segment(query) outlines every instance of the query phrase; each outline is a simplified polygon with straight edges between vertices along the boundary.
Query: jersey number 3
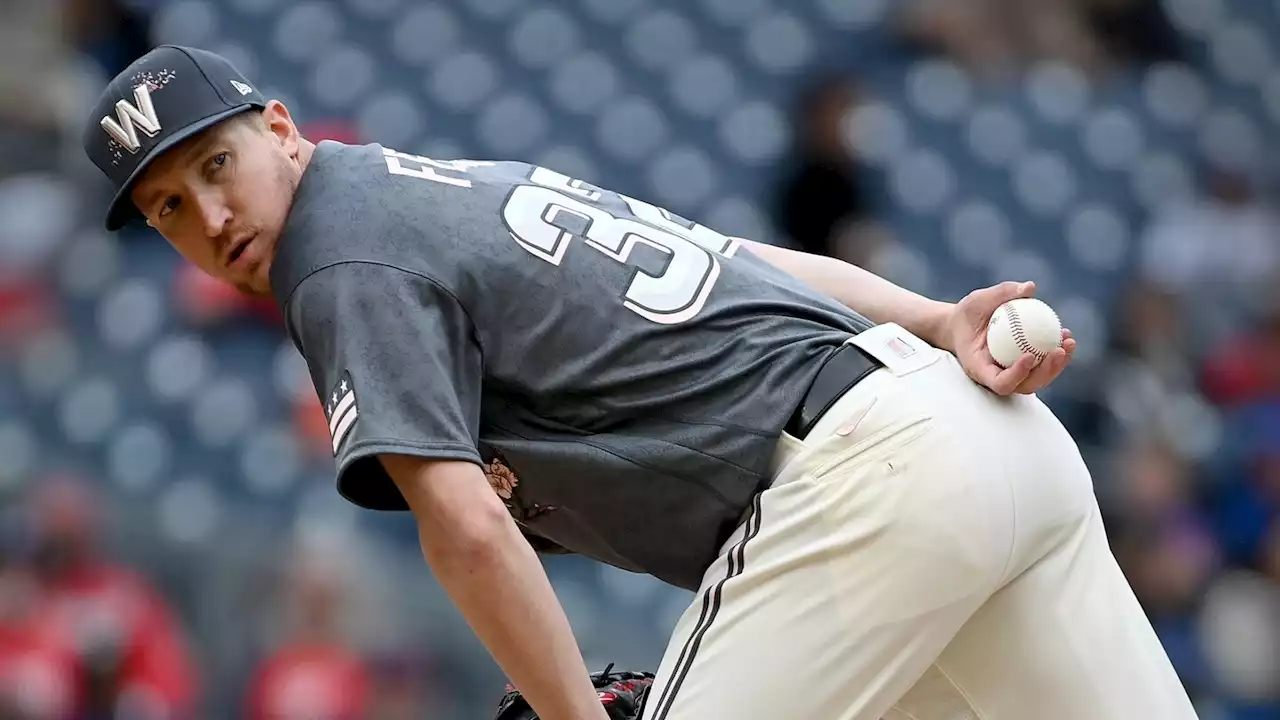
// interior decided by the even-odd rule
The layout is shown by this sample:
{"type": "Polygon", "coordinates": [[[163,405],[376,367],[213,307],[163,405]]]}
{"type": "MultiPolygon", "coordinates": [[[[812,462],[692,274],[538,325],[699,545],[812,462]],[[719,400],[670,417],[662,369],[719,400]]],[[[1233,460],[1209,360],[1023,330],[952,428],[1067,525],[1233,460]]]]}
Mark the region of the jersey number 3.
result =
{"type": "Polygon", "coordinates": [[[596,204],[603,193],[583,183],[545,168],[536,168],[528,178],[533,184],[515,187],[502,208],[503,219],[513,239],[533,255],[554,265],[559,265],[574,237],[618,262],[627,263],[638,244],[652,247],[667,256],[661,272],[651,273],[637,267],[623,295],[624,306],[642,317],[660,324],[679,324],[695,316],[704,305],[720,273],[719,257],[732,255],[739,243],[703,226],[679,220],[661,208],[618,194],[633,217],[618,216],[596,204]]]}
{"type": "MultiPolygon", "coordinates": [[[[719,257],[733,256],[740,242],[697,224],[678,219],[659,207],[618,194],[632,217],[619,217],[597,204],[603,192],[557,172],[539,166],[529,175],[529,183],[515,187],[502,206],[502,218],[513,239],[527,251],[546,262],[559,266],[573,238],[582,238],[586,244],[618,262],[627,263],[637,245],[646,245],[659,251],[668,257],[661,272],[651,273],[637,267],[623,295],[623,305],[643,318],[662,324],[679,324],[695,316],[704,305],[720,273],[719,257]]],[[[485,162],[439,161],[387,150],[387,167],[393,174],[406,175],[462,187],[472,186],[464,174],[472,167],[491,165],[485,162]],[[420,167],[406,167],[402,161],[412,161],[420,167]],[[440,174],[440,170],[463,175],[440,174]]]]}

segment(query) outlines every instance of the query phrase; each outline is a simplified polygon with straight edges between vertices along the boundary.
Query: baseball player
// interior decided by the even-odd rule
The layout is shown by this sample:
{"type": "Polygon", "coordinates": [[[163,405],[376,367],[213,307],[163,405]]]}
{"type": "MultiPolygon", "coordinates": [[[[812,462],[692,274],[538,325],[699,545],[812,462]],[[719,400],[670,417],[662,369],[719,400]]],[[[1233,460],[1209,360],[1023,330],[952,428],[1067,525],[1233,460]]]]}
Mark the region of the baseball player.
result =
{"type": "Polygon", "coordinates": [[[644,202],[526,163],[430,159],[379,146],[305,141],[283,103],[266,99],[224,59],[200,50],[168,46],[154,49],[113,80],[89,118],[84,148],[117,187],[106,227],[144,219],[198,267],[251,293],[275,296],[329,418],[339,493],[362,508],[413,512],[426,562],[496,661],[542,719],[599,719],[607,716],[534,548],[577,553],[697,592],[672,637],[642,711],[645,720],[776,719],[1181,720],[1196,717],[1187,696],[1108,548],[1088,472],[1072,439],[1034,394],[1068,365],[1074,339],[1038,363],[1030,354],[1003,370],[985,352],[984,327],[1001,302],[1033,293],[1031,284],[1007,283],[975,291],[956,305],[929,300],[845,263],[729,237],[644,202]]]}

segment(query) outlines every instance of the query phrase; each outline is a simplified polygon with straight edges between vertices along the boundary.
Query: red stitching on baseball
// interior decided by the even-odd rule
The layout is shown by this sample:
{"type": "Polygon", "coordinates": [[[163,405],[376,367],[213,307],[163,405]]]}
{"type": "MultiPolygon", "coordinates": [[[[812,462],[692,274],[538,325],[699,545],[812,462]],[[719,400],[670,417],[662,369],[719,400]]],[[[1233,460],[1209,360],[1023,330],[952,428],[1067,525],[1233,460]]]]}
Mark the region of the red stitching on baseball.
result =
{"type": "Polygon", "coordinates": [[[1018,348],[1023,352],[1027,352],[1042,360],[1047,356],[1047,353],[1039,350],[1030,343],[1027,337],[1019,316],[1015,308],[1011,305],[1006,307],[1006,312],[1009,318],[1011,330],[1018,348]]]}

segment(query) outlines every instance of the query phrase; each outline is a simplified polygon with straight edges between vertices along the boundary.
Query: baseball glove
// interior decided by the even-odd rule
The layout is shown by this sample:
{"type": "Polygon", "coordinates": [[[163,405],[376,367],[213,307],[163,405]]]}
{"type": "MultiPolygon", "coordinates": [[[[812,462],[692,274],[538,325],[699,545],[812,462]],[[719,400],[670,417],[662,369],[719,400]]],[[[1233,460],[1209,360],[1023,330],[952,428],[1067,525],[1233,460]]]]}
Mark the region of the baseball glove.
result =
{"type": "MultiPolygon", "coordinates": [[[[646,697],[655,677],[654,673],[646,672],[623,671],[613,672],[613,664],[609,664],[603,671],[590,674],[601,701],[611,720],[638,720],[646,697]]],[[[530,706],[518,689],[508,683],[494,720],[538,720],[539,716],[530,706]]]]}

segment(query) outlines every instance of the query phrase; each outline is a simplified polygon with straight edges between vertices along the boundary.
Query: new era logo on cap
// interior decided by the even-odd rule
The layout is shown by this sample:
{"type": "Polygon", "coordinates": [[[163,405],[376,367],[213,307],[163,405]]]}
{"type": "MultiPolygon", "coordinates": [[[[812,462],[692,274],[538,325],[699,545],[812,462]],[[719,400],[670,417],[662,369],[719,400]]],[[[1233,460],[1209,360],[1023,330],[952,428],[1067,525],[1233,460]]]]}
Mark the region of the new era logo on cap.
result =
{"type": "Polygon", "coordinates": [[[107,216],[107,230],[117,230],[130,220],[142,217],[129,198],[132,186],[154,160],[170,148],[232,116],[250,109],[266,107],[266,100],[227,60],[213,53],[193,48],[164,45],[156,48],[134,62],[110,83],[91,112],[83,138],[86,153],[118,189],[107,216]]]}

